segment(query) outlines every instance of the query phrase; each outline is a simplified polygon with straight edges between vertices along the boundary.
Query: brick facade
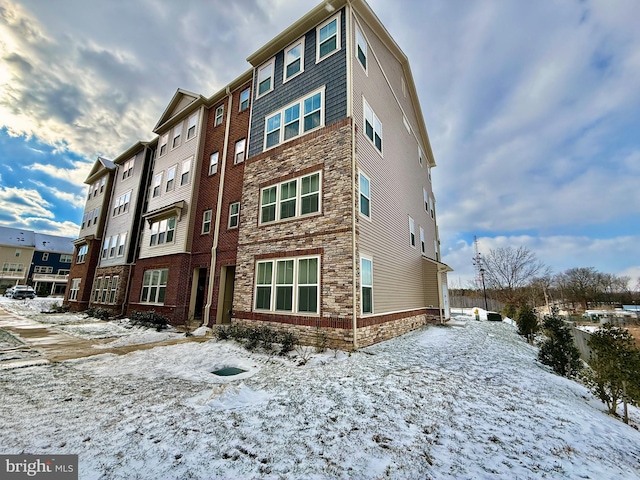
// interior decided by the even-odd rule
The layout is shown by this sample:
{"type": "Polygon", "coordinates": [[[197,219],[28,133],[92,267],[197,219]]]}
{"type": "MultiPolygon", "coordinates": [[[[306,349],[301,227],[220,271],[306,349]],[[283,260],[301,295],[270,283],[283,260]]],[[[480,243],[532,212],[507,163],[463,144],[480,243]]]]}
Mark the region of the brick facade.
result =
{"type": "Polygon", "coordinates": [[[129,287],[128,282],[132,267],[129,265],[117,265],[109,267],[101,267],[96,270],[93,279],[94,284],[92,288],[95,289],[95,280],[100,277],[103,278],[103,283],[105,277],[109,277],[118,276],[118,283],[114,302],[110,303],[107,301],[102,303],[101,299],[95,300],[93,293],[89,303],[89,307],[96,307],[108,309],[114,315],[119,315],[123,314],[126,307],[127,295],[129,291],[129,287]]]}
{"type": "Polygon", "coordinates": [[[68,286],[66,290],[63,303],[69,306],[70,311],[83,311],[88,307],[91,298],[93,282],[93,276],[99,261],[101,250],[101,240],[94,238],[86,238],[86,244],[88,248],[84,263],[77,263],[77,253],[82,244],[76,244],[76,250],[74,253],[70,269],[68,286]],[[76,300],[68,300],[72,279],[81,278],[80,286],[76,300]]]}

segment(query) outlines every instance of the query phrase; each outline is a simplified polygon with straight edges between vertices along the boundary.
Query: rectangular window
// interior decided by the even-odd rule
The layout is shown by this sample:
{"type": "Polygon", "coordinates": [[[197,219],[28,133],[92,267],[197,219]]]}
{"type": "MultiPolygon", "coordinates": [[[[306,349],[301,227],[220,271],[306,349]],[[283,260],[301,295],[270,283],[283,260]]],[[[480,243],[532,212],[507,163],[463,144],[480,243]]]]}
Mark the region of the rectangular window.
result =
{"type": "Polygon", "coordinates": [[[106,185],[106,179],[107,178],[103,177],[100,182],[100,193],[103,193],[105,185],[106,185]]]}
{"type": "Polygon", "coordinates": [[[319,257],[305,257],[303,258],[290,258],[258,262],[256,268],[256,276],[255,309],[260,310],[309,314],[317,314],[319,310],[319,257]]]}
{"type": "Polygon", "coordinates": [[[247,109],[248,109],[249,105],[250,95],[250,89],[248,88],[241,92],[240,97],[239,111],[243,111],[247,109]]]}
{"type": "Polygon", "coordinates": [[[82,245],[78,250],[76,263],[84,263],[86,259],[86,256],[88,252],[88,245],[82,245]]]}
{"type": "Polygon", "coordinates": [[[425,233],[423,228],[421,227],[419,227],[420,234],[421,252],[423,254],[427,253],[426,252],[425,237],[425,233]]]}
{"type": "Polygon", "coordinates": [[[228,228],[237,228],[239,224],[240,206],[240,202],[235,202],[230,204],[229,215],[228,228]]]}
{"type": "Polygon", "coordinates": [[[422,168],[423,165],[423,154],[422,150],[420,146],[418,146],[418,155],[419,163],[422,168]]]}
{"type": "Polygon", "coordinates": [[[53,267],[49,266],[35,266],[34,269],[34,273],[41,274],[48,274],[53,272],[53,267]]]}
{"type": "Polygon", "coordinates": [[[76,278],[71,280],[71,282],[68,299],[71,301],[76,301],[77,299],[78,294],[81,280],[80,278],[76,278]]]}
{"type": "Polygon", "coordinates": [[[168,269],[159,269],[157,270],[147,270],[144,274],[142,291],[141,296],[141,303],[151,303],[162,304],[164,303],[168,274],[168,269]]]}
{"type": "Polygon", "coordinates": [[[114,304],[116,299],[116,295],[119,281],[119,276],[113,276],[111,282],[111,288],[109,294],[108,303],[110,304],[114,304]]]}
{"type": "Polygon", "coordinates": [[[435,256],[435,260],[437,261],[441,260],[439,258],[439,247],[437,239],[434,239],[434,246],[435,256]]]}
{"type": "Polygon", "coordinates": [[[182,162],[181,173],[181,181],[180,186],[187,184],[189,181],[189,176],[191,163],[191,159],[189,159],[182,162]]]}
{"type": "Polygon", "coordinates": [[[107,275],[104,279],[104,282],[103,287],[101,292],[100,301],[102,303],[106,303],[108,296],[108,292],[110,288],[111,281],[111,277],[107,275]]]}
{"type": "Polygon", "coordinates": [[[361,304],[362,314],[369,314],[373,313],[373,298],[372,293],[373,287],[372,260],[361,256],[361,304]]]}
{"type": "Polygon", "coordinates": [[[356,39],[357,57],[360,63],[365,70],[366,73],[367,69],[367,43],[360,29],[356,25],[356,39]]]}
{"type": "Polygon", "coordinates": [[[267,187],[261,190],[260,205],[261,212],[260,223],[265,223],[318,213],[321,209],[321,172],[315,173],[284,182],[276,185],[267,187]]]}
{"type": "Polygon", "coordinates": [[[424,208],[427,213],[429,212],[429,195],[426,189],[424,187],[423,189],[423,196],[424,208]]]}
{"type": "Polygon", "coordinates": [[[108,252],[110,240],[110,238],[105,238],[103,245],[102,252],[102,258],[105,259],[108,257],[108,252]]]}
{"type": "Polygon", "coordinates": [[[434,218],[435,216],[435,209],[434,204],[435,202],[432,196],[429,196],[429,210],[431,218],[434,218]]]}
{"type": "Polygon", "coordinates": [[[259,68],[258,75],[257,98],[273,90],[273,84],[274,70],[275,58],[273,58],[266,63],[266,64],[259,68]]]}
{"type": "Polygon", "coordinates": [[[237,141],[235,145],[234,164],[238,164],[244,161],[246,139],[242,139],[238,141],[237,141]]]}
{"type": "Polygon", "coordinates": [[[213,175],[213,174],[217,173],[218,165],[219,152],[212,152],[210,156],[209,175],[213,175]]]}
{"type": "Polygon", "coordinates": [[[152,192],[152,197],[158,197],[160,194],[160,187],[162,182],[163,172],[156,174],[154,178],[154,182],[152,192]]]}
{"type": "Polygon", "coordinates": [[[212,210],[207,210],[203,212],[202,234],[208,234],[211,230],[212,214],[212,210]]]}
{"type": "Polygon", "coordinates": [[[170,148],[174,149],[180,145],[181,134],[182,134],[183,123],[182,122],[180,123],[174,127],[173,132],[172,147],[170,148]]]}
{"type": "Polygon", "coordinates": [[[415,223],[413,218],[409,216],[409,223],[410,243],[412,247],[416,247],[415,228],[415,223]]]}
{"type": "Polygon", "coordinates": [[[109,254],[109,258],[113,258],[114,257],[116,253],[116,249],[118,242],[118,235],[115,235],[111,237],[110,242],[109,254]]]}
{"type": "Polygon", "coordinates": [[[49,258],[49,253],[43,253],[42,256],[42,261],[47,261],[49,258]]]}
{"type": "Polygon", "coordinates": [[[127,234],[125,233],[124,233],[119,236],[119,241],[117,255],[118,257],[122,257],[124,254],[125,247],[127,234]]]}
{"type": "Polygon", "coordinates": [[[94,293],[93,298],[93,302],[98,302],[101,297],[102,281],[102,277],[97,277],[95,280],[94,293]]]}
{"type": "Polygon", "coordinates": [[[360,213],[366,217],[371,219],[370,204],[370,179],[364,174],[360,171],[359,176],[360,205],[360,213]]]}
{"type": "Polygon", "coordinates": [[[221,125],[223,120],[224,106],[222,105],[218,107],[217,107],[215,111],[215,114],[214,127],[217,126],[221,125]]]}
{"type": "Polygon", "coordinates": [[[378,151],[382,152],[382,125],[380,121],[371,108],[365,99],[363,102],[364,108],[365,129],[365,133],[367,137],[371,140],[378,151]]]}
{"type": "Polygon", "coordinates": [[[340,27],[339,23],[340,19],[340,14],[337,15],[318,26],[316,30],[316,50],[317,54],[316,63],[317,63],[340,49],[340,27]]]}
{"type": "Polygon", "coordinates": [[[265,133],[264,148],[267,149],[312,130],[322,126],[324,122],[323,107],[323,90],[321,89],[286,106],[279,111],[271,114],[265,118],[265,133]]]}
{"type": "Polygon", "coordinates": [[[196,131],[198,118],[198,113],[197,113],[189,117],[188,121],[187,140],[191,139],[192,138],[196,135],[196,131]]]}
{"type": "Polygon", "coordinates": [[[304,36],[284,51],[284,60],[285,64],[283,70],[283,83],[301,73],[304,71],[304,36]]]}
{"type": "Polygon", "coordinates": [[[168,192],[173,189],[175,184],[176,166],[172,166],[174,167],[169,168],[167,175],[167,180],[165,186],[165,191],[168,192]]]}
{"type": "Polygon", "coordinates": [[[169,134],[167,133],[161,137],[159,143],[160,147],[159,148],[159,152],[158,156],[162,156],[162,155],[166,154],[167,150],[168,138],[169,134]]]}
{"type": "Polygon", "coordinates": [[[129,160],[123,164],[123,169],[122,178],[123,180],[128,178],[132,176],[134,166],[135,156],[134,158],[129,160]]]}
{"type": "Polygon", "coordinates": [[[71,263],[72,260],[72,256],[68,254],[61,254],[60,257],[60,263],[71,263]]]}
{"type": "Polygon", "coordinates": [[[100,207],[98,207],[94,210],[93,215],[93,224],[94,226],[97,222],[99,217],[100,210],[100,207]]]}
{"type": "Polygon", "coordinates": [[[152,223],[151,227],[150,246],[159,245],[173,242],[174,238],[176,221],[176,217],[171,217],[171,218],[152,223]]]}

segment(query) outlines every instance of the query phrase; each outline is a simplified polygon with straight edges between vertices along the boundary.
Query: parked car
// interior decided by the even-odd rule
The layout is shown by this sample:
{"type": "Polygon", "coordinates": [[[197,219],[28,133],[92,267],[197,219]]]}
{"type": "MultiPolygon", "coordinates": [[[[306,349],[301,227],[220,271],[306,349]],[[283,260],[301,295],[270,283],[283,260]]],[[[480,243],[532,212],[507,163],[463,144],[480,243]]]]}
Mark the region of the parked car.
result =
{"type": "Polygon", "coordinates": [[[11,298],[13,295],[15,288],[15,286],[13,286],[8,288],[7,288],[4,294],[5,297],[7,297],[11,298]]]}
{"type": "Polygon", "coordinates": [[[23,299],[28,298],[32,299],[36,296],[33,288],[29,286],[23,285],[18,285],[14,287],[13,286],[14,290],[11,298],[16,299],[23,299]]]}

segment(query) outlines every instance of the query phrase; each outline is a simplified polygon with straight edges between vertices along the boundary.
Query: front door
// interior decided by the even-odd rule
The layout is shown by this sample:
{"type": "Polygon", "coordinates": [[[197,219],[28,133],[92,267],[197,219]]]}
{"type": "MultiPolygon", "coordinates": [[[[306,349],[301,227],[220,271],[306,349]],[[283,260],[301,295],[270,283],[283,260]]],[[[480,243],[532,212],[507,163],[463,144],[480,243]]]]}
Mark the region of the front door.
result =
{"type": "Polygon", "coordinates": [[[233,307],[233,296],[235,276],[235,266],[227,266],[222,268],[225,276],[224,287],[222,322],[224,324],[230,324],[232,315],[233,307]]]}
{"type": "Polygon", "coordinates": [[[199,268],[198,271],[197,286],[195,299],[194,312],[194,319],[202,320],[203,309],[205,294],[205,287],[207,276],[207,268],[199,268]]]}

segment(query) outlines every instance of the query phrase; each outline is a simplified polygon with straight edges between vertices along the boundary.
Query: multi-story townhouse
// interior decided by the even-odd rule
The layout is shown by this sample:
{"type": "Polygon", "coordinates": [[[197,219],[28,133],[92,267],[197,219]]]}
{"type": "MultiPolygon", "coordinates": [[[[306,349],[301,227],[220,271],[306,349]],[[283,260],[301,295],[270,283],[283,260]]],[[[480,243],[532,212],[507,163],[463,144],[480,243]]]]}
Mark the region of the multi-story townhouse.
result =
{"type": "Polygon", "coordinates": [[[28,271],[33,259],[35,240],[33,231],[0,226],[0,264],[2,268],[0,272],[0,293],[4,293],[7,288],[19,284],[26,284],[28,271]]]}
{"type": "Polygon", "coordinates": [[[150,172],[156,146],[155,142],[138,142],[112,161],[115,165],[113,186],[106,212],[107,219],[102,238],[102,244],[97,268],[94,275],[87,280],[93,284],[90,305],[109,309],[117,315],[125,312],[128,298],[131,270],[137,256],[141,229],[143,220],[142,216],[146,208],[145,204],[150,172]]]}
{"type": "Polygon", "coordinates": [[[34,233],[34,252],[32,261],[28,276],[27,283],[33,286],[35,291],[38,296],[48,296],[53,295],[60,296],[64,295],[67,284],[74,250],[73,245],[74,238],[34,233]]]}
{"type": "Polygon", "coordinates": [[[351,348],[374,343],[448,316],[446,273],[450,268],[441,263],[430,169],[435,165],[408,60],[364,0],[330,0],[324,2],[247,59],[254,67],[254,86],[248,157],[245,163],[232,321],[253,325],[264,324],[281,329],[294,329],[308,342],[313,342],[319,328],[331,344],[351,348]]]}
{"type": "Polygon", "coordinates": [[[85,182],[89,185],[86,203],[78,239],[73,242],[75,249],[74,257],[71,264],[67,289],[65,293],[64,302],[72,311],[85,310],[89,305],[92,293],[93,277],[100,257],[102,241],[109,206],[115,168],[114,162],[98,156],[85,182]]]}

